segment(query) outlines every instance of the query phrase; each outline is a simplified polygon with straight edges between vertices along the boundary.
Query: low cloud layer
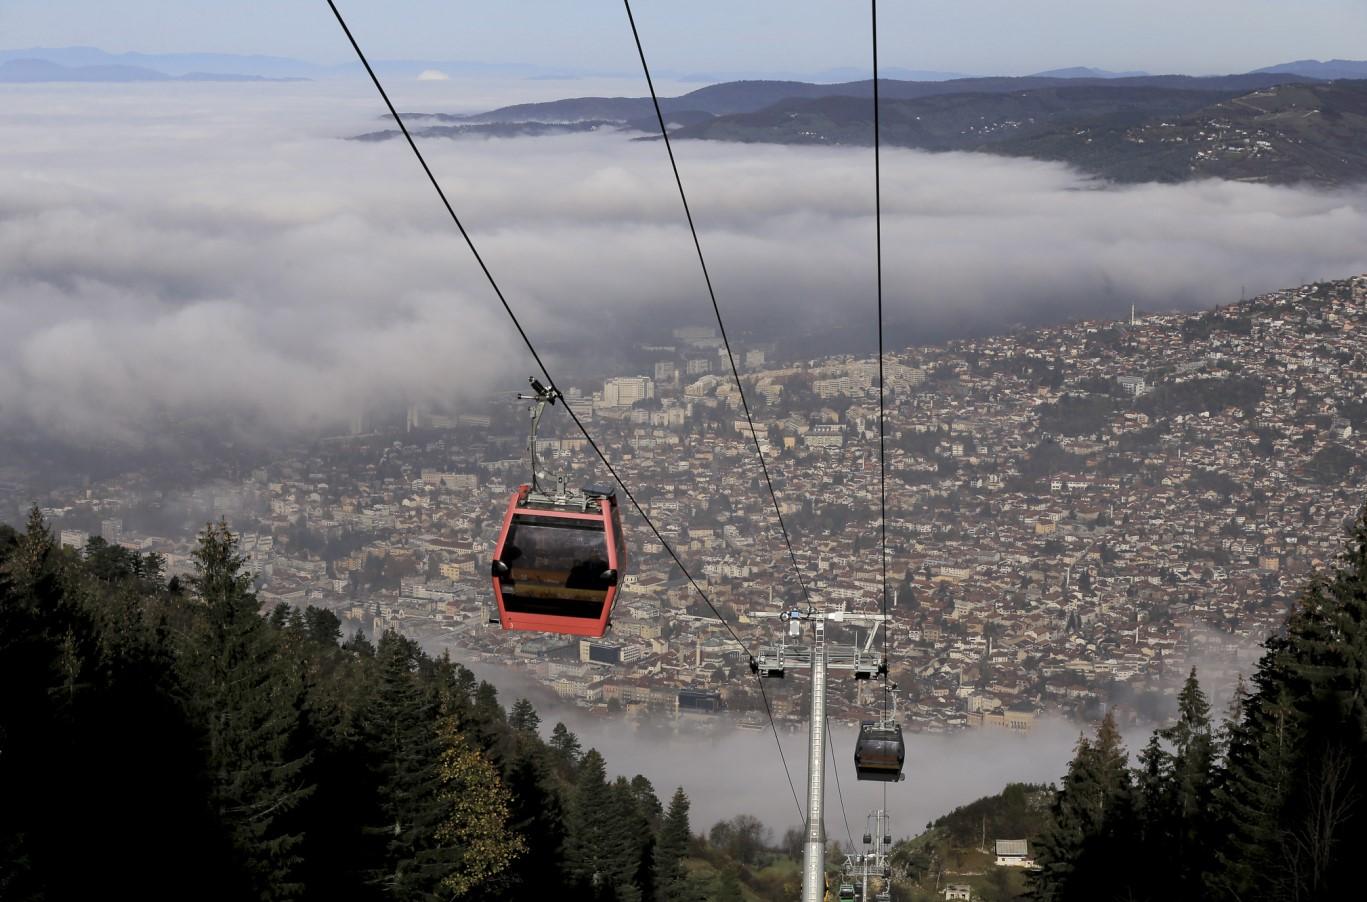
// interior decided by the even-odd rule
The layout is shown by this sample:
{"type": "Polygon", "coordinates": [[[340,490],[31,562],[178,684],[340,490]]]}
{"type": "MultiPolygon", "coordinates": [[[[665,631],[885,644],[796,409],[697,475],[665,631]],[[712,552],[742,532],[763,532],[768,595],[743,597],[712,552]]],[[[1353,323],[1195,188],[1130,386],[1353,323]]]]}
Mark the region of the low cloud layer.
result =
{"type": "MultiPolygon", "coordinates": [[[[0,424],[61,440],[144,443],[166,417],[228,417],[248,437],[336,427],[363,405],[415,401],[462,403],[520,383],[531,362],[404,144],[339,140],[376,127],[377,103],[360,85],[253,86],[26,88],[6,91],[0,166],[8,190],[0,211],[0,424]]],[[[1149,309],[1196,308],[1283,286],[1367,270],[1367,193],[1328,193],[1228,183],[1106,188],[1058,165],[966,154],[933,155],[896,150],[884,156],[885,304],[897,339],[907,342],[984,328],[1149,309]]],[[[590,360],[597,375],[615,368],[612,342],[677,324],[709,322],[710,312],[662,144],[600,133],[551,138],[425,142],[429,160],[523,322],[566,383],[590,360]]],[[[873,340],[872,162],[867,149],[797,148],[686,142],[676,148],[723,312],[748,341],[820,329],[873,340]]]]}
{"type": "MultiPolygon", "coordinates": [[[[453,649],[452,656],[495,685],[505,706],[523,695],[537,700],[544,734],[559,720],[573,730],[584,748],[597,748],[605,757],[612,776],[644,774],[664,799],[679,785],[690,795],[693,831],[704,832],[714,823],[742,814],[758,816],[779,838],[785,829],[802,825],[771,731],[737,730],[724,720],[699,725],[697,734],[675,734],[669,725],[638,727],[623,719],[592,716],[570,706],[545,701],[546,690],[525,675],[507,668],[471,662],[468,654],[453,649]]],[[[827,748],[826,829],[829,841],[848,844],[845,817],[857,844],[864,831],[866,814],[882,806],[884,787],[896,837],[915,836],[932,820],[982,796],[995,794],[1012,782],[1057,783],[1066,770],[1080,735],[1094,728],[1050,717],[1041,719],[1027,735],[991,728],[948,734],[906,733],[906,780],[896,785],[856,781],[852,765],[854,727],[835,723],[830,731],[835,758],[827,748]]],[[[805,809],[808,738],[805,729],[780,734],[784,754],[797,794],[805,809]]],[[[1148,727],[1128,727],[1124,737],[1132,758],[1148,739],[1148,727]]]]}
{"type": "MultiPolygon", "coordinates": [[[[718,821],[745,813],[759,817],[778,837],[787,828],[803,826],[770,731],[727,730],[718,735],[652,736],[646,731],[632,732],[628,725],[574,717],[572,713],[565,715],[586,748],[594,745],[604,754],[609,766],[630,776],[639,770],[652,780],[658,794],[665,796],[676,786],[683,786],[693,802],[692,826],[699,833],[718,821]]],[[[905,781],[885,787],[897,837],[919,834],[928,822],[978,798],[999,792],[1010,782],[1056,783],[1064,774],[1083,726],[1045,719],[1026,737],[990,728],[952,735],[906,734],[905,781]]],[[[834,764],[828,747],[825,827],[830,841],[850,845],[844,819],[858,844],[868,813],[882,807],[884,783],[857,782],[852,763],[856,729],[833,724],[834,764]]],[[[784,756],[805,810],[808,737],[804,731],[781,734],[784,756]]]]}

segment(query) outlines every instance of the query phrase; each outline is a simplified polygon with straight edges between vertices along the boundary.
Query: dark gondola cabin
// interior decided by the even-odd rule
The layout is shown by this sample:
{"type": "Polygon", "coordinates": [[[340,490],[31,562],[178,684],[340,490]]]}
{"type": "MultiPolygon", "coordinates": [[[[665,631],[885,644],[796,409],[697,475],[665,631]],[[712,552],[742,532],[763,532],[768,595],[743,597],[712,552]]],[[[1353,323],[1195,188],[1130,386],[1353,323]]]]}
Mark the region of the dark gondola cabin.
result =
{"type": "Polygon", "coordinates": [[[568,496],[551,497],[534,492],[529,485],[521,485],[509,501],[492,565],[492,581],[502,628],[594,637],[601,637],[607,629],[626,563],[625,547],[615,495],[610,491],[588,490],[568,496]]]}
{"type": "Polygon", "coordinates": [[[886,724],[873,721],[862,721],[855,749],[854,760],[858,780],[892,782],[900,781],[905,755],[905,748],[900,724],[886,724]]]}

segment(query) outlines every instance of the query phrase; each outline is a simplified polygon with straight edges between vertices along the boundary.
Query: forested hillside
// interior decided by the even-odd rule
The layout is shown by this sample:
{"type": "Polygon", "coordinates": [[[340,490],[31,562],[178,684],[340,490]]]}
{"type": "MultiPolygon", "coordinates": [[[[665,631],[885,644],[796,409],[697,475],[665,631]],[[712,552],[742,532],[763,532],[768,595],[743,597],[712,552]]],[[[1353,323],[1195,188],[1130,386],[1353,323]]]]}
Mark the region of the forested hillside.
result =
{"type": "MultiPolygon", "coordinates": [[[[341,641],[337,617],[321,609],[259,611],[234,535],[221,523],[202,533],[192,579],[163,581],[162,561],[92,539],[82,553],[59,548],[36,510],[23,533],[0,530],[0,900],[89,898],[129,888],[145,899],[549,899],[657,902],[784,898],[795,893],[800,834],[793,830],[776,849],[760,822],[743,815],[692,836],[683,789],[664,807],[645,777],[608,779],[606,761],[560,724],[542,741],[538,714],[524,699],[505,712],[494,689],[448,658],[434,659],[397,634],[341,641]]],[[[1132,767],[1112,717],[1082,741],[1046,814],[1047,788],[1019,785],[951,813],[895,855],[901,894],[918,899],[927,881],[938,885],[956,850],[1005,834],[1035,838],[1034,897],[1043,900],[1266,900],[1355,898],[1356,851],[1367,836],[1367,517],[1363,509],[1339,566],[1311,582],[1224,718],[1217,718],[1193,671],[1180,697],[1178,720],[1154,733],[1132,767]]],[[[1012,879],[983,887],[993,899],[1017,895],[1012,879]]]]}
{"type": "Polygon", "coordinates": [[[1011,783],[998,794],[980,798],[932,821],[921,835],[895,843],[891,856],[894,898],[901,902],[932,902],[943,899],[943,886],[954,883],[971,885],[977,902],[1002,902],[1023,897],[1027,891],[1025,871],[995,866],[994,844],[997,839],[1022,839],[1035,843],[1049,821],[1049,805],[1054,793],[1054,786],[1011,783]]]}
{"type": "Polygon", "coordinates": [[[606,761],[559,724],[543,742],[537,712],[523,699],[505,713],[493,687],[448,658],[435,659],[393,632],[373,644],[359,635],[342,642],[335,614],[281,607],[262,617],[234,536],[222,523],[201,535],[193,579],[163,581],[163,561],[93,539],[82,553],[59,547],[36,509],[23,532],[0,528],[0,900],[92,899],[130,894],[139,899],[308,899],[695,900],[738,897],[739,862],[690,833],[687,796],[679,789],[665,808],[645,777],[608,779],[606,761]]]}
{"type": "Polygon", "coordinates": [[[1360,851],[1367,839],[1367,575],[1367,512],[1365,508],[1354,527],[1340,565],[1316,578],[1302,593],[1282,634],[1271,637],[1247,688],[1241,685],[1228,712],[1217,722],[1193,671],[1180,696],[1178,721],[1154,733],[1132,768],[1113,719],[1108,715],[1093,738],[1081,740],[1053,805],[1050,819],[1039,844],[1034,897],[1051,902],[1078,900],[1307,900],[1360,898],[1360,851]]]}

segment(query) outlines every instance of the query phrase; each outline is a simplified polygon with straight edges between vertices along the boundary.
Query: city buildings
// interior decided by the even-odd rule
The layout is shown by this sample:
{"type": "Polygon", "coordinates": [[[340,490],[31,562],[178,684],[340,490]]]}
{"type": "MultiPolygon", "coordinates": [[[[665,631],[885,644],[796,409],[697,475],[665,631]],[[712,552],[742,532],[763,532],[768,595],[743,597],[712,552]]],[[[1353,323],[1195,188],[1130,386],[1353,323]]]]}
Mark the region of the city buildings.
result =
{"type": "MultiPolygon", "coordinates": [[[[1346,521],[1362,503],[1367,441],[1367,284],[1367,277],[1285,291],[1200,314],[1151,314],[1132,323],[1091,321],[894,352],[886,357],[889,662],[906,728],[934,732],[971,728],[1024,732],[1048,713],[1093,718],[1107,705],[1133,720],[1161,719],[1191,665],[1218,698],[1254,662],[1307,578],[1336,559],[1346,521]]],[[[764,710],[745,656],[633,509],[625,512],[632,564],[611,630],[602,643],[500,630],[489,622],[488,555],[508,493],[525,477],[523,420],[491,409],[435,429],[425,416],[389,432],[312,442],[240,475],[218,473],[173,494],[141,473],[49,493],[38,501],[66,545],[86,534],[165,555],[178,573],[189,569],[194,525],[224,515],[242,538],[264,604],[322,605],[343,615],[348,631],[394,628],[465,655],[517,667],[564,700],[615,715],[755,719],[764,710]],[[167,520],[169,504],[182,514],[180,533],[143,525],[167,520]],[[146,515],[150,498],[162,507],[157,521],[146,515]]],[[[682,330],[676,350],[652,347],[653,375],[609,378],[598,400],[567,390],[575,410],[600,410],[590,429],[663,536],[750,648],[775,639],[771,626],[746,616],[811,597],[819,604],[881,608],[877,361],[848,357],[764,362],[746,373],[747,395],[796,556],[796,574],[777,526],[734,384],[724,368],[702,373],[693,364],[715,359],[710,330],[682,330]]],[[[584,485],[607,479],[565,418],[551,411],[543,422],[542,468],[584,485]]],[[[779,720],[801,721],[801,675],[773,684],[770,701],[779,720]]],[[[838,684],[831,698],[832,718],[858,721],[869,703],[853,685],[838,684]]],[[[5,496],[20,519],[30,500],[10,476],[5,496]]]]}

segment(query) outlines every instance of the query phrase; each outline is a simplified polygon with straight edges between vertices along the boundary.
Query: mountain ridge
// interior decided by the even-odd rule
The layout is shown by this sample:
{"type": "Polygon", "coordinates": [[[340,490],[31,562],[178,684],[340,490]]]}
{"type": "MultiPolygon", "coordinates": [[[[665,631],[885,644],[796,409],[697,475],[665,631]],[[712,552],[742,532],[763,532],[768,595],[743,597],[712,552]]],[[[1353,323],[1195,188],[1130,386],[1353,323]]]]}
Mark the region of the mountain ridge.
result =
{"type": "Polygon", "coordinates": [[[144,82],[273,82],[302,81],[307,79],[288,77],[271,78],[259,75],[200,72],[196,71],[178,75],[171,75],[161,71],[140,66],[118,64],[69,66],[38,59],[23,58],[0,61],[0,83],[17,84],[50,83],[121,83],[144,82]]]}
{"type": "Polygon", "coordinates": [[[1140,70],[1117,72],[1100,69],[1092,67],[1079,66],[1055,69],[1034,73],[1035,77],[1074,78],[1125,78],[1150,76],[1148,72],[1140,70]]]}
{"type": "MultiPolygon", "coordinates": [[[[1105,179],[1123,183],[1176,182],[1208,177],[1279,184],[1307,183],[1330,187],[1367,181],[1367,154],[1360,149],[1367,126],[1367,80],[1322,81],[1304,77],[1264,73],[1219,77],[1157,76],[1102,78],[987,78],[928,83],[880,80],[881,131],[885,144],[926,150],[985,152],[1063,162],[1105,179]]],[[[777,144],[864,145],[872,144],[871,81],[831,85],[778,81],[744,81],[709,86],[660,102],[675,138],[777,144]]],[[[511,106],[464,117],[430,112],[408,114],[437,124],[418,133],[430,138],[480,134],[550,134],[558,129],[623,128],[658,137],[654,108],[648,98],[593,97],[511,106]]],[[[398,133],[390,128],[363,136],[380,141],[398,133]]]]}
{"type": "MultiPolygon", "coordinates": [[[[1179,90],[1210,90],[1251,91],[1285,82],[1287,77],[1276,73],[1202,77],[1174,75],[1073,78],[994,76],[931,81],[907,81],[879,78],[880,99],[891,100],[914,99],[945,94],[982,93],[1007,93],[1051,87],[1075,87],[1089,85],[1112,87],[1158,87],[1179,90]]],[[[872,79],[833,84],[778,80],[746,80],[714,84],[674,97],[660,97],[660,107],[668,115],[690,113],[716,116],[760,111],[782,101],[831,97],[872,98],[872,79]]],[[[621,121],[627,123],[655,116],[650,97],[578,97],[546,102],[515,104],[480,113],[458,116],[443,116],[449,121],[477,122],[566,121],[581,118],[621,121]]]]}
{"type": "MultiPolygon", "coordinates": [[[[976,151],[1065,162],[1085,171],[1117,182],[1177,182],[1206,177],[1284,184],[1307,183],[1331,186],[1367,181],[1367,155],[1361,148],[1361,137],[1367,133],[1367,80],[1283,84],[1255,91],[1189,91],[1080,84],[1007,94],[966,94],[883,102],[881,135],[887,144],[934,151],[976,151]]],[[[676,130],[677,138],[789,144],[872,144],[872,113],[867,104],[847,98],[826,98],[813,101],[786,101],[755,113],[722,116],[676,130]]]]}
{"type": "Polygon", "coordinates": [[[1257,73],[1302,75],[1326,80],[1343,79],[1358,79],[1367,78],[1367,61],[1338,59],[1323,61],[1312,59],[1303,59],[1254,70],[1257,73]]]}

